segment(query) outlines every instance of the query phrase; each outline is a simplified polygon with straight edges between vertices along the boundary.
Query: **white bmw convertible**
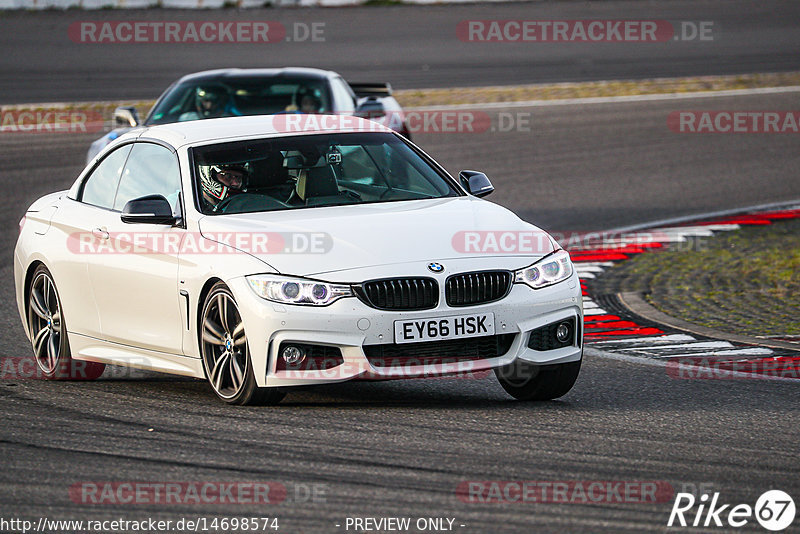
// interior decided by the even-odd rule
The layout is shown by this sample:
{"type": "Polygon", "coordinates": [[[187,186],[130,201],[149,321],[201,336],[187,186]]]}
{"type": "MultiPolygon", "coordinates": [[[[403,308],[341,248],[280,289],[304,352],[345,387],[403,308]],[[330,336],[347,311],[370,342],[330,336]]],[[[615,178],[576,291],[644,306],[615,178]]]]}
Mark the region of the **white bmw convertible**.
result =
{"type": "Polygon", "coordinates": [[[33,203],[22,218],[14,260],[17,304],[41,374],[52,379],[98,378],[107,363],[207,379],[219,399],[232,404],[277,403],[290,387],[358,379],[377,380],[494,372],[503,388],[518,400],[542,400],[560,397],[572,388],[581,366],[583,313],[580,286],[568,254],[546,233],[482,198],[494,189],[485,174],[464,170],[456,180],[414,144],[376,123],[351,117],[282,115],[228,118],[156,126],[122,135],[94,158],[69,190],[50,194],[33,203]]]}

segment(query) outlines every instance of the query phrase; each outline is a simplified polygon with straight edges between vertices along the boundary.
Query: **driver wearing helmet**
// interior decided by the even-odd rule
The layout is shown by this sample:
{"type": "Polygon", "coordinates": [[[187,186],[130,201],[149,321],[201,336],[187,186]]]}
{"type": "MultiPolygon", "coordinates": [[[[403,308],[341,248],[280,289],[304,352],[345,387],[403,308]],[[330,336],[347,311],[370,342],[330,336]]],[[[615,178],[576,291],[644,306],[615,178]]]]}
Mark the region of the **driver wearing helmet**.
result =
{"type": "Polygon", "coordinates": [[[213,118],[236,114],[230,107],[230,98],[228,92],[224,87],[218,86],[199,86],[195,88],[194,105],[194,110],[186,112],[180,115],[179,120],[183,121],[213,118]]]}
{"type": "Polygon", "coordinates": [[[292,102],[284,108],[286,112],[303,113],[317,113],[321,111],[322,107],[321,100],[319,94],[319,90],[309,87],[300,86],[295,92],[292,97],[292,102]]]}
{"type": "Polygon", "coordinates": [[[218,164],[206,166],[200,166],[199,170],[203,200],[214,212],[225,201],[233,196],[246,192],[249,172],[246,164],[218,164]]]}

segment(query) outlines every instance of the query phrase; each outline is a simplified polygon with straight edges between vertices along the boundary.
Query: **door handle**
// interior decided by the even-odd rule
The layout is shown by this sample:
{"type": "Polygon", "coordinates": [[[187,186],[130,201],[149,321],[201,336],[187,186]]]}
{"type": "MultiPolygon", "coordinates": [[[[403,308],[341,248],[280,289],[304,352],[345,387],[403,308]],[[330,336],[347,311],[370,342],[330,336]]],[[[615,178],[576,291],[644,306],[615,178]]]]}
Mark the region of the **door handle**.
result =
{"type": "Polygon", "coordinates": [[[105,240],[109,239],[109,233],[105,229],[99,228],[94,228],[92,231],[92,235],[97,238],[100,239],[105,240]]]}

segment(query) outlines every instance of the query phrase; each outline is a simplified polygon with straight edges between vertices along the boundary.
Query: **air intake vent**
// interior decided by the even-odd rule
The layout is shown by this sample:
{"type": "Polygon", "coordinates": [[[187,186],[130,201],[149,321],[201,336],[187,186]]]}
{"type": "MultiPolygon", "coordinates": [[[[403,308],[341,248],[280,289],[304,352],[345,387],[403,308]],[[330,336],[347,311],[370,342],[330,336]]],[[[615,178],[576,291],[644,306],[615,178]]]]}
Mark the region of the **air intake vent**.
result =
{"type": "Polygon", "coordinates": [[[449,306],[454,307],[468,306],[492,302],[504,298],[511,288],[512,276],[509,271],[483,271],[479,272],[457,274],[449,277],[446,282],[446,301],[449,306]]]}
{"type": "Polygon", "coordinates": [[[403,278],[376,280],[365,282],[355,288],[357,296],[366,304],[376,309],[405,311],[430,309],[437,306],[439,289],[437,281],[431,278],[418,277],[420,278],[403,278]]]}
{"type": "Polygon", "coordinates": [[[495,358],[507,354],[517,334],[501,334],[499,335],[438,341],[397,344],[365,345],[363,349],[370,363],[376,367],[404,367],[420,365],[440,365],[475,360],[495,358]]]}

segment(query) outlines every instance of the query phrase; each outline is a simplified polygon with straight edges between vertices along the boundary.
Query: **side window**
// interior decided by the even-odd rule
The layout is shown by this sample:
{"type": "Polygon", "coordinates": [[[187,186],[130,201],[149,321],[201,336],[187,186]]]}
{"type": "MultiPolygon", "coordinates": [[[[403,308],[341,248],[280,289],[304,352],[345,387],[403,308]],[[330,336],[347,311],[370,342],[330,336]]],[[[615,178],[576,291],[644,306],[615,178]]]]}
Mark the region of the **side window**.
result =
{"type": "Polygon", "coordinates": [[[167,198],[173,208],[173,213],[177,213],[178,201],[178,196],[181,190],[178,160],[172,151],[160,145],[143,142],[135,143],[125,165],[113,205],[115,210],[121,211],[127,202],[133,199],[148,195],[158,194],[167,198]]]}
{"type": "Polygon", "coordinates": [[[353,112],[355,109],[355,100],[354,95],[349,87],[343,79],[339,77],[331,79],[331,86],[333,97],[336,107],[336,111],[343,112],[353,112]]]}
{"type": "Polygon", "coordinates": [[[131,149],[131,145],[126,145],[115,150],[101,161],[84,183],[80,200],[85,203],[108,209],[112,209],[121,173],[131,149]]]}

